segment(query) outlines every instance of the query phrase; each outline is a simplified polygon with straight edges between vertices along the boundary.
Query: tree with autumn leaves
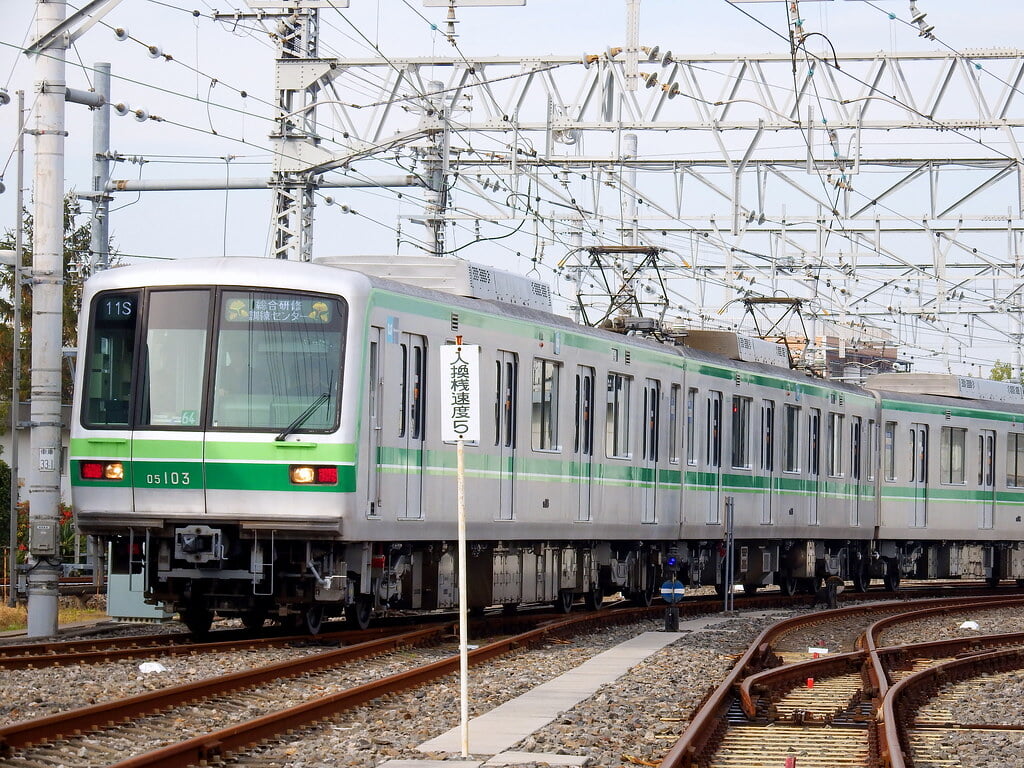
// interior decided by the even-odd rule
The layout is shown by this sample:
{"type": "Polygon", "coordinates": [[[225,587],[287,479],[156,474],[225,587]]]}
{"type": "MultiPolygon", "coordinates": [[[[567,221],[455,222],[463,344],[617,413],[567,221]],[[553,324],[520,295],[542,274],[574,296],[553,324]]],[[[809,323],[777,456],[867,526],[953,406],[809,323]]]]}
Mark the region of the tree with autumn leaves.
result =
{"type": "MultiPolygon", "coordinates": [[[[84,217],[77,197],[72,191],[64,199],[64,273],[62,345],[67,348],[77,347],[77,325],[82,293],[82,281],[79,265],[87,262],[90,249],[91,223],[84,217]]],[[[14,343],[13,323],[15,308],[13,303],[14,287],[14,270],[0,266],[0,434],[5,434],[10,430],[14,343]]],[[[31,358],[32,282],[25,279],[32,261],[34,222],[30,212],[26,209],[23,213],[23,273],[20,320],[21,324],[19,400],[26,402],[30,399],[31,358]]],[[[6,543],[9,526],[10,494],[11,484],[10,469],[6,462],[0,461],[0,539],[6,543]]],[[[72,401],[73,381],[71,366],[65,363],[62,367],[62,402],[69,405],[72,401]]],[[[74,535],[70,511],[61,505],[60,513],[62,542],[74,535]]],[[[16,233],[8,229],[0,239],[0,249],[15,251],[16,233]]],[[[27,505],[23,502],[19,507],[19,518],[24,514],[27,524],[27,505]]]]}

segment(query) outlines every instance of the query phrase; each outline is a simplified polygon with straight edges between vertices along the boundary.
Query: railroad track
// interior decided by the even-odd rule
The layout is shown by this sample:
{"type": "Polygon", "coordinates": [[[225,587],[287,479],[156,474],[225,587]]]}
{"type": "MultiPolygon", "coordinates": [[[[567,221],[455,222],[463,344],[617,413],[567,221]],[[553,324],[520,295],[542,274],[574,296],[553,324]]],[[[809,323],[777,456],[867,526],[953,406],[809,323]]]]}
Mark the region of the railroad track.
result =
{"type": "MultiPolygon", "coordinates": [[[[728,677],[709,698],[680,739],[663,760],[662,767],[741,768],[794,765],[803,768],[850,766],[879,766],[904,768],[903,752],[910,724],[902,714],[900,690],[919,690],[917,681],[941,674],[946,664],[970,665],[995,653],[1017,657],[1024,645],[1024,633],[949,640],[884,648],[878,639],[897,624],[964,609],[964,600],[925,600],[912,605],[892,603],[846,608],[786,620],[765,631],[748,649],[728,677]],[[825,623],[838,628],[839,647],[816,659],[810,650],[825,623]],[[859,624],[856,642],[848,639],[859,624]]],[[[1024,598],[988,598],[969,602],[974,611],[1024,604],[1024,598]]]]}
{"type": "MultiPolygon", "coordinates": [[[[403,690],[458,671],[458,655],[435,647],[452,633],[451,624],[418,630],[231,675],[223,676],[0,728],[0,755],[21,766],[50,765],[82,766],[115,765],[119,768],[147,766],[181,766],[219,759],[223,755],[313,723],[383,695],[403,690]],[[394,655],[374,668],[359,670],[351,660],[415,646],[428,649],[415,653],[394,655]],[[294,680],[298,683],[283,685],[282,680],[294,680]]],[[[599,625],[634,621],[661,612],[659,607],[585,613],[503,638],[471,651],[470,664],[477,664],[528,645],[543,642],[599,625]]]]}

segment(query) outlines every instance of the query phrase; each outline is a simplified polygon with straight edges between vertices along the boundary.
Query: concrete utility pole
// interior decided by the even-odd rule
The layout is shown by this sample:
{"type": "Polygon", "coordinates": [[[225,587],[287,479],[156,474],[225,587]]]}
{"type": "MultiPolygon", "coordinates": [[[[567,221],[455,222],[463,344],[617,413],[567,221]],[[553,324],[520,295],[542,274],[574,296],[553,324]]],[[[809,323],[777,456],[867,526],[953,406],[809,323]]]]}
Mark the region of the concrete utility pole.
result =
{"type": "MultiPolygon", "coordinates": [[[[34,195],[32,344],[29,481],[30,523],[29,553],[32,561],[28,573],[28,637],[45,637],[57,634],[59,562],[58,507],[60,496],[62,319],[65,108],[65,53],[67,44],[63,34],[52,35],[36,54],[36,143],[34,195]]],[[[42,40],[65,21],[66,7],[64,0],[39,0],[37,4],[37,39],[42,40]]]]}

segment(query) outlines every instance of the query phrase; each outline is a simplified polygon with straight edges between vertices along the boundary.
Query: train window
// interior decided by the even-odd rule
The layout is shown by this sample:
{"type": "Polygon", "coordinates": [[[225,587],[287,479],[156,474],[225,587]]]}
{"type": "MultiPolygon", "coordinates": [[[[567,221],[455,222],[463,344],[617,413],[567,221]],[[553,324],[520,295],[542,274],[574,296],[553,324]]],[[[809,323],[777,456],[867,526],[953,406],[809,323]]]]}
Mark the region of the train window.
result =
{"type": "Polygon", "coordinates": [[[829,413],[827,428],[828,458],[828,474],[832,477],[843,477],[842,458],[842,453],[844,418],[843,414],[835,413],[829,413]]]}
{"type": "Polygon", "coordinates": [[[761,469],[770,472],[774,471],[775,424],[775,403],[771,400],[763,400],[761,411],[762,428],[761,432],[762,436],[760,451],[761,459],[761,469]]]}
{"type": "Polygon", "coordinates": [[[809,428],[808,439],[808,457],[809,461],[808,470],[811,475],[816,476],[820,473],[820,421],[821,423],[820,409],[812,408],[809,412],[809,419],[808,424],[809,428]]]}
{"type": "Polygon", "coordinates": [[[1024,434],[1016,433],[1009,433],[1007,443],[1007,485],[1011,487],[1024,487],[1024,434]]]}
{"type": "Polygon", "coordinates": [[[669,459],[670,463],[678,464],[680,460],[679,449],[679,434],[678,415],[681,387],[677,384],[672,384],[670,389],[669,406],[669,459]]]}
{"type": "Polygon", "coordinates": [[[984,430],[981,436],[984,442],[984,446],[982,452],[982,483],[985,487],[990,489],[994,488],[995,480],[995,472],[996,436],[994,430],[984,430]]]}
{"type": "Polygon", "coordinates": [[[631,377],[619,374],[609,373],[607,380],[606,441],[606,452],[609,457],[620,458],[628,458],[630,454],[629,448],[630,404],[631,377]]]}
{"type": "Polygon", "coordinates": [[[210,293],[206,290],[175,290],[150,292],[146,309],[146,331],[140,393],[141,406],[138,424],[147,426],[199,428],[207,350],[207,340],[209,323],[210,293]]]}
{"type": "Polygon", "coordinates": [[[575,378],[575,404],[576,412],[574,442],[574,452],[587,456],[593,456],[593,417],[594,395],[594,369],[586,367],[580,367],[575,378]]]}
{"type": "Polygon", "coordinates": [[[88,368],[85,375],[83,423],[92,427],[129,426],[132,389],[131,380],[138,321],[139,293],[104,293],[96,298],[91,308],[89,345],[86,357],[88,368]]]}
{"type": "MultiPolygon", "coordinates": [[[[884,456],[884,475],[886,480],[896,480],[896,446],[895,444],[896,422],[890,421],[886,421],[884,429],[884,444],[883,448],[884,456]]],[[[910,453],[913,457],[914,452],[910,453]]]]}
{"type": "Polygon", "coordinates": [[[220,297],[211,427],[276,431],[285,434],[297,431],[329,431],[336,426],[339,408],[346,306],[343,300],[296,293],[232,290],[222,292],[220,297]]]}
{"type": "Polygon", "coordinates": [[[697,460],[695,409],[696,411],[697,389],[691,388],[687,391],[686,408],[686,460],[688,465],[697,465],[697,460]]]}
{"type": "Polygon", "coordinates": [[[398,434],[399,437],[405,437],[408,429],[407,424],[407,416],[406,405],[408,401],[408,391],[409,381],[408,376],[409,368],[408,364],[409,356],[408,344],[402,343],[400,346],[401,368],[401,378],[399,387],[400,393],[399,407],[398,434]]]}
{"type": "Polygon", "coordinates": [[[752,400],[748,397],[734,396],[732,400],[732,427],[731,434],[732,438],[731,455],[733,468],[750,468],[751,464],[749,453],[750,422],[750,413],[752,400]]]}
{"type": "Polygon", "coordinates": [[[660,382],[648,379],[645,385],[643,398],[644,430],[642,442],[642,456],[644,460],[657,462],[659,455],[660,405],[660,382]]]}
{"type": "Polygon", "coordinates": [[[965,484],[965,458],[967,429],[962,428],[948,427],[943,426],[940,432],[940,482],[944,484],[965,484]]]}
{"type": "Polygon", "coordinates": [[[414,439],[422,439],[425,433],[425,411],[424,406],[425,370],[425,348],[415,343],[412,348],[412,357],[410,374],[409,378],[411,382],[412,388],[410,392],[409,410],[410,436],[414,439]]]}
{"type": "Polygon", "coordinates": [[[706,438],[706,462],[708,467],[721,467],[722,419],[722,392],[712,391],[708,395],[707,403],[706,438]]]}
{"type": "Polygon", "coordinates": [[[868,424],[868,462],[866,474],[866,479],[872,482],[875,478],[875,468],[877,463],[878,453],[878,445],[879,439],[878,426],[874,419],[869,419],[868,424]]]}
{"type": "Polygon", "coordinates": [[[515,353],[499,350],[500,359],[495,361],[495,401],[494,405],[495,437],[494,445],[512,448],[516,448],[516,398],[518,367],[515,353]]]}
{"type": "Polygon", "coordinates": [[[559,386],[561,363],[540,359],[535,359],[533,365],[532,408],[532,445],[535,450],[545,450],[556,451],[560,449],[557,432],[559,413],[559,386]]]}
{"type": "Polygon", "coordinates": [[[862,418],[858,416],[851,417],[850,434],[851,458],[851,478],[855,481],[860,479],[862,471],[862,418]]]}
{"type": "Polygon", "coordinates": [[[784,414],[785,424],[785,444],[783,469],[787,472],[800,472],[799,454],[800,442],[800,406],[786,405],[784,414]]]}

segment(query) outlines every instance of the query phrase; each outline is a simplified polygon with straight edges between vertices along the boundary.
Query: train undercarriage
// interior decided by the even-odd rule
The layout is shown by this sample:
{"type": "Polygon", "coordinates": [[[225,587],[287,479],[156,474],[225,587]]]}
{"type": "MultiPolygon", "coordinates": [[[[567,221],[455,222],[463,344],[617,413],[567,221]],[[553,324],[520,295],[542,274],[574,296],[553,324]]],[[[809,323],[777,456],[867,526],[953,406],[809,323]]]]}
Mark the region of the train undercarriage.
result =
{"type": "MultiPolygon", "coordinates": [[[[579,599],[592,609],[599,608],[605,596],[619,593],[639,604],[650,604],[664,579],[674,577],[690,587],[713,585],[722,594],[730,582],[751,595],[763,586],[776,585],[786,594],[813,593],[830,577],[838,577],[863,592],[872,579],[881,579],[888,590],[896,590],[902,578],[985,578],[994,584],[1003,578],[1024,579],[1024,544],[781,540],[774,542],[736,540],[729,565],[729,550],[720,539],[694,542],[470,542],[468,548],[467,597],[470,610],[477,613],[493,605],[511,611],[521,604],[550,604],[567,613],[579,599]]],[[[344,615],[352,625],[364,629],[374,616],[391,612],[449,610],[458,607],[457,548],[454,542],[357,543],[284,538],[274,534],[243,533],[231,526],[187,525],[157,534],[153,532],[114,539],[114,569],[143,576],[147,601],[172,605],[192,632],[207,632],[215,616],[239,618],[248,628],[260,627],[267,619],[317,633],[324,618],[344,615]]]]}

